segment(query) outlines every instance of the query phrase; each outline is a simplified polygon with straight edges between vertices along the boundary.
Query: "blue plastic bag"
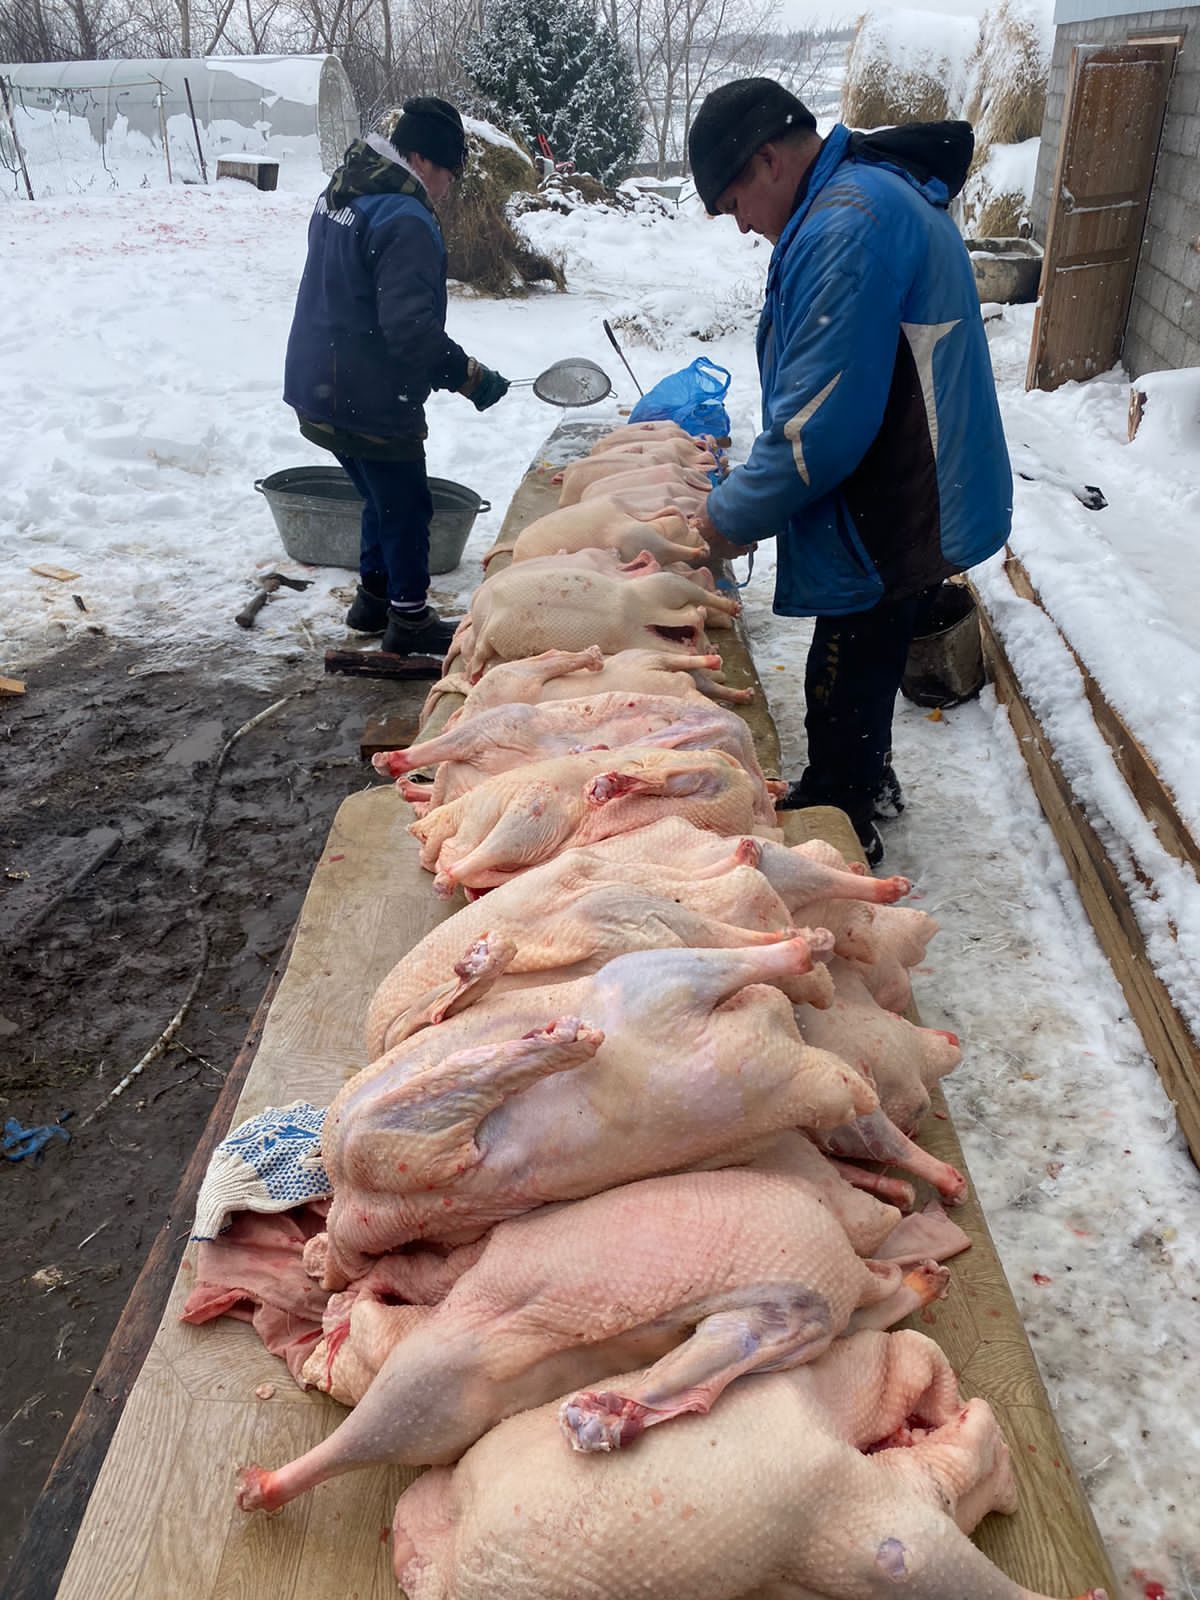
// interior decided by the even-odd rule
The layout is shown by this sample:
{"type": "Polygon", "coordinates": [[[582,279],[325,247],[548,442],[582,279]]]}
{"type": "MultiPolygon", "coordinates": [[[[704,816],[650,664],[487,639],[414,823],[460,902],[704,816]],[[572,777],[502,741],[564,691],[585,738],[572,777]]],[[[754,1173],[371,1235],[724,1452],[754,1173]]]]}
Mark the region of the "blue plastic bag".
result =
{"type": "Polygon", "coordinates": [[[730,431],[730,419],[722,402],[731,384],[731,374],[724,368],[701,356],[686,368],[671,374],[661,380],[637,402],[628,419],[630,423],[665,419],[673,421],[692,435],[710,434],[717,437],[727,437],[730,431]]]}

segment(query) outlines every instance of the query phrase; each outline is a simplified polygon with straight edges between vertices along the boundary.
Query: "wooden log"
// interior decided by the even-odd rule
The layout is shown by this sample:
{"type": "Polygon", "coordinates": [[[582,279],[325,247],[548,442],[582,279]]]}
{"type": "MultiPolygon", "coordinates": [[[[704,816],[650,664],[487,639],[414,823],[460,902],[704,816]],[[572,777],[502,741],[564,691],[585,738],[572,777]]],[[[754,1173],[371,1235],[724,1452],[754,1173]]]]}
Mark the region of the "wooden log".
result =
{"type": "Polygon", "coordinates": [[[423,655],[402,656],[375,650],[362,651],[327,649],[324,658],[324,673],[383,679],[423,679],[440,677],[442,672],[442,658],[423,655]]]}
{"type": "Polygon", "coordinates": [[[15,696],[23,696],[26,692],[26,686],[25,681],[10,677],[0,677],[0,693],[15,696]]]}
{"type": "Polygon", "coordinates": [[[1022,691],[1018,678],[985,611],[981,610],[985,655],[998,698],[1007,709],[1038,800],[1055,836],[1101,946],[1122,989],[1166,1092],[1175,1105],[1176,1115],[1194,1159],[1200,1164],[1200,1050],[1149,960],[1144,940],[1122,878],[1088,819],[1059,764],[1049,738],[1022,691]]]}

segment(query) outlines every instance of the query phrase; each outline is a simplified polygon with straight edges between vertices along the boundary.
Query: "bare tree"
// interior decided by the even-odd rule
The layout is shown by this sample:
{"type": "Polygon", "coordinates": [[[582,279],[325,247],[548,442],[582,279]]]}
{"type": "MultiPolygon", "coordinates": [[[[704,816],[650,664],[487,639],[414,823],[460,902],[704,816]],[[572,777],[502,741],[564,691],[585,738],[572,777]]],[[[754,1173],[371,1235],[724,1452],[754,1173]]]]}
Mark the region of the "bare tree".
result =
{"type": "Polygon", "coordinates": [[[731,76],[753,74],[758,68],[780,0],[602,0],[602,5],[616,5],[620,35],[630,51],[642,93],[659,176],[665,177],[669,160],[680,159],[686,165],[687,138],[698,102],[710,89],[731,76]]]}

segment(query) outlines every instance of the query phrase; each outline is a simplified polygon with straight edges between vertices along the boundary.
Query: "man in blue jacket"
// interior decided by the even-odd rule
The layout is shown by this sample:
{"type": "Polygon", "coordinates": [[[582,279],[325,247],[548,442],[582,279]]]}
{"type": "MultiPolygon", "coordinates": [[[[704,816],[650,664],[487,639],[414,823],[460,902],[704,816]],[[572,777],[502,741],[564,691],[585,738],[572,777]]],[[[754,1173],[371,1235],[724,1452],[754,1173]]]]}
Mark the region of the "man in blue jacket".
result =
{"type": "Polygon", "coordinates": [[[998,550],[1007,537],[1011,515],[1011,475],[970,260],[946,207],[965,177],[974,141],[967,123],[913,125],[864,136],[839,125],[822,141],[809,110],[778,83],[759,77],[726,85],[708,95],[689,133],[693,179],[710,215],[727,215],[774,244],[756,343],[762,386],[762,428],[745,462],[711,493],[699,530],[719,555],[734,556],[765,537],[779,536],[775,612],[817,618],[805,675],[808,766],[784,804],[835,804],[847,811],[873,865],[883,856],[876,821],[904,806],[889,760],[893,711],[922,593],[998,550]]]}
{"type": "Polygon", "coordinates": [[[359,588],[345,621],[356,632],[381,634],[384,652],[444,655],[455,628],[427,605],[429,532],[433,510],[426,473],[424,403],[433,389],[457,390],[483,412],[503,397],[510,384],[472,359],[445,333],[447,257],[434,208],[464,169],[468,148],[459,112],[443,99],[423,96],[406,102],[389,140],[376,133],[354,143],[315,207],[308,232],[308,252],[287,349],[284,400],[296,409],[303,437],[333,452],[363,497],[359,588]]]}

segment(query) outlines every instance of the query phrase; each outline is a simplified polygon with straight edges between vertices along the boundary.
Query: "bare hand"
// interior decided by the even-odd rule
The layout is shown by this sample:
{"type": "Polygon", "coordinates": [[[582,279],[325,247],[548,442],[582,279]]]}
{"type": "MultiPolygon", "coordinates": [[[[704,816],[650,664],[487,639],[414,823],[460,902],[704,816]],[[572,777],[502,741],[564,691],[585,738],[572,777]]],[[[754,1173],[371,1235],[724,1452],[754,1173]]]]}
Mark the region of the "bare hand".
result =
{"type": "Polygon", "coordinates": [[[690,516],[689,523],[692,529],[709,547],[710,559],[715,560],[731,561],[749,554],[757,548],[757,544],[741,545],[732,543],[718,530],[705,510],[690,516]]]}

